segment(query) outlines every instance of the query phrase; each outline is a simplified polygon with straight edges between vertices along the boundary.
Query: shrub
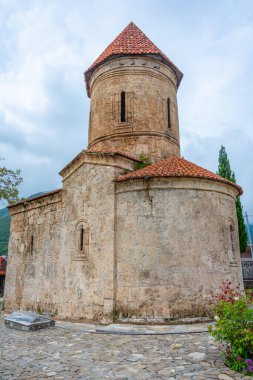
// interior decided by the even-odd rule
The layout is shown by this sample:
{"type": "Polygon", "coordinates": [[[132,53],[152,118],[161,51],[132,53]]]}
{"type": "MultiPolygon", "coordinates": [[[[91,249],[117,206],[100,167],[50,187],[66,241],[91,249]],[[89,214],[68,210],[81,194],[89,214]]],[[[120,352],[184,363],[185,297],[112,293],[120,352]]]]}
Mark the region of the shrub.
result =
{"type": "Polygon", "coordinates": [[[249,303],[253,304],[253,289],[247,289],[246,291],[245,289],[246,297],[249,303]]]}
{"type": "Polygon", "coordinates": [[[143,168],[152,164],[152,162],[149,157],[146,156],[142,154],[139,157],[139,162],[134,164],[134,170],[142,169],[143,168]]]}
{"type": "Polygon", "coordinates": [[[221,355],[225,358],[225,362],[231,369],[249,374],[253,374],[253,310],[249,308],[249,302],[244,295],[240,292],[239,288],[233,289],[230,282],[224,282],[220,293],[214,296],[214,302],[213,309],[215,316],[216,323],[215,327],[209,325],[209,330],[218,342],[221,342],[221,355]]]}

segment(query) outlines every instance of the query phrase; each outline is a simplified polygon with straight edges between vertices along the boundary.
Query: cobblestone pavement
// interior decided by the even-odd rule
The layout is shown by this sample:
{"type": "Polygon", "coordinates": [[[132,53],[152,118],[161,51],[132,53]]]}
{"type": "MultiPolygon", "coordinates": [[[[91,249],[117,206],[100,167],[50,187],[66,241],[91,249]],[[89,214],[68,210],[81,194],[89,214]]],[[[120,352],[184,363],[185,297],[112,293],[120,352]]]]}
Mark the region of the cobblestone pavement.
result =
{"type": "Polygon", "coordinates": [[[119,379],[123,380],[134,379],[199,380],[218,379],[222,380],[241,379],[253,379],[228,370],[224,365],[213,339],[207,332],[170,335],[117,335],[84,333],[76,324],[57,324],[56,328],[52,328],[30,332],[17,331],[6,328],[1,319],[0,324],[0,380],[53,379],[119,379]]]}

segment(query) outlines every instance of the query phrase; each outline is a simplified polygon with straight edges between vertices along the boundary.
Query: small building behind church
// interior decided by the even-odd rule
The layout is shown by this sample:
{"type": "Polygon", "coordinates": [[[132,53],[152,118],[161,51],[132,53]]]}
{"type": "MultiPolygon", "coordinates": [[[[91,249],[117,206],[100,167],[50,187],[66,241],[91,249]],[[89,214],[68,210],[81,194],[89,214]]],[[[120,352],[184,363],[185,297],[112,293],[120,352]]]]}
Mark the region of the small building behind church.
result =
{"type": "Polygon", "coordinates": [[[19,309],[50,313],[62,319],[111,322],[120,319],[162,322],[174,318],[194,316],[205,316],[208,312],[207,298],[215,291],[224,280],[229,280],[235,285],[242,284],[242,280],[235,199],[243,192],[239,186],[181,157],[178,116],[177,93],[183,74],[167,56],[157,48],[134,23],[130,23],[96,60],[85,73],[87,93],[90,98],[90,113],[88,147],[79,154],[61,170],[62,188],[9,206],[11,217],[11,230],[5,294],[5,309],[10,310],[19,309]],[[152,164],[137,170],[141,155],[149,158],[152,164]]]}
{"type": "Polygon", "coordinates": [[[5,278],[6,274],[7,262],[7,257],[5,256],[0,256],[0,297],[2,297],[4,292],[5,278]]]}

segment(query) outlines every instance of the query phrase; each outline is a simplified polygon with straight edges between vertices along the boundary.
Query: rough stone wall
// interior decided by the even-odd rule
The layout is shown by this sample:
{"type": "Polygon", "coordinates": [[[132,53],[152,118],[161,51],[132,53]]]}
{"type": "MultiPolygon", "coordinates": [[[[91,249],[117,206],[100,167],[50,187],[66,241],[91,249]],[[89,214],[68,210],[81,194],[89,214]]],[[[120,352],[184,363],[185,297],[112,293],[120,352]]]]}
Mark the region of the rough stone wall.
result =
{"type": "Polygon", "coordinates": [[[115,176],[115,169],[112,165],[107,167],[100,165],[86,163],[78,169],[70,176],[64,180],[64,189],[65,193],[64,202],[64,218],[66,221],[66,227],[64,231],[65,260],[68,267],[65,277],[64,285],[65,291],[65,304],[59,313],[63,315],[94,320],[111,320],[113,311],[114,281],[113,275],[114,267],[114,185],[113,180],[115,176]],[[83,222],[84,228],[84,233],[88,242],[85,253],[80,253],[79,244],[79,232],[78,225],[83,222]]]}
{"type": "Polygon", "coordinates": [[[95,149],[118,151],[138,156],[143,153],[149,156],[155,161],[168,156],[180,154],[177,101],[176,94],[177,90],[175,74],[170,68],[154,58],[146,57],[124,57],[113,59],[99,67],[91,76],[91,98],[89,140],[89,148],[97,147],[95,149]],[[126,95],[126,122],[120,122],[120,107],[122,90],[126,95]],[[168,118],[167,101],[168,97],[170,101],[170,108],[171,128],[168,127],[168,118]]]}
{"type": "Polygon", "coordinates": [[[81,153],[70,165],[62,170],[63,180],[62,199],[57,199],[57,203],[51,204],[48,198],[43,198],[39,201],[29,202],[27,206],[21,205],[11,209],[12,214],[11,229],[10,252],[7,276],[5,300],[7,309],[23,309],[54,313],[57,317],[62,318],[93,320],[113,320],[114,280],[114,202],[115,196],[113,180],[121,173],[123,167],[130,169],[132,165],[132,160],[120,157],[81,153]],[[30,252],[30,235],[34,235],[34,247],[32,256],[30,252]]]}
{"type": "Polygon", "coordinates": [[[5,309],[19,309],[43,311],[49,311],[56,310],[59,302],[57,293],[60,285],[58,272],[62,272],[63,263],[61,261],[62,248],[63,216],[61,193],[52,195],[22,204],[10,209],[11,215],[11,226],[9,246],[8,266],[6,278],[5,297],[5,309]]]}
{"type": "Polygon", "coordinates": [[[117,183],[117,221],[116,250],[117,254],[116,303],[117,315],[121,317],[130,317],[163,319],[190,316],[205,315],[210,294],[215,289],[227,278],[237,285],[242,282],[237,225],[235,202],[236,190],[229,186],[217,182],[195,179],[168,179],[133,180],[117,183]]]}

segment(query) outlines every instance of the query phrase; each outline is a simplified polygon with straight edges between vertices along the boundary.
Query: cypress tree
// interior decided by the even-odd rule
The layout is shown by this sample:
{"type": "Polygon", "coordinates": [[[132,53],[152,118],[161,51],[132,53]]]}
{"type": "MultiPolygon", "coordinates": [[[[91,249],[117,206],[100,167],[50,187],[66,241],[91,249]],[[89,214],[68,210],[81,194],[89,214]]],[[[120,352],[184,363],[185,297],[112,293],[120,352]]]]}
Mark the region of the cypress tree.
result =
{"type": "Polygon", "coordinates": [[[248,244],[248,240],[245,223],[244,222],[243,213],[243,209],[240,198],[238,197],[236,200],[236,207],[238,223],[239,233],[240,251],[242,253],[246,251],[248,244]]]}
{"type": "MultiPolygon", "coordinates": [[[[238,223],[239,236],[240,248],[240,253],[245,252],[247,248],[248,242],[245,223],[244,224],[243,212],[243,208],[239,196],[236,200],[236,207],[238,223]]],[[[217,174],[235,183],[236,183],[235,174],[231,170],[230,163],[224,146],[221,146],[219,153],[218,166],[218,170],[217,174]]]]}
{"type": "Polygon", "coordinates": [[[219,150],[218,168],[218,174],[223,177],[231,181],[232,179],[232,173],[229,160],[224,146],[222,144],[220,151],[219,150]]]}

